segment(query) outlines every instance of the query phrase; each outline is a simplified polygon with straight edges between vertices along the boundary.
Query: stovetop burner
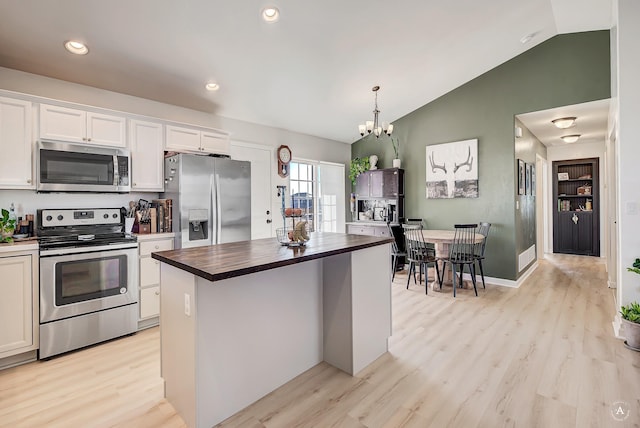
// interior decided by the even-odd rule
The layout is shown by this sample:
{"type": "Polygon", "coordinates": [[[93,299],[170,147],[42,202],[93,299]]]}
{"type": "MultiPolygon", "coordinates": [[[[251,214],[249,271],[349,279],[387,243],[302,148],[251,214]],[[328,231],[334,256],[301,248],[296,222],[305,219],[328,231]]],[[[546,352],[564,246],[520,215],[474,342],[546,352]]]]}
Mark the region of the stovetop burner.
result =
{"type": "Polygon", "coordinates": [[[98,246],[123,243],[135,243],[137,240],[135,236],[125,234],[121,210],[117,208],[104,208],[102,209],[51,209],[37,210],[38,238],[41,249],[98,246]]]}

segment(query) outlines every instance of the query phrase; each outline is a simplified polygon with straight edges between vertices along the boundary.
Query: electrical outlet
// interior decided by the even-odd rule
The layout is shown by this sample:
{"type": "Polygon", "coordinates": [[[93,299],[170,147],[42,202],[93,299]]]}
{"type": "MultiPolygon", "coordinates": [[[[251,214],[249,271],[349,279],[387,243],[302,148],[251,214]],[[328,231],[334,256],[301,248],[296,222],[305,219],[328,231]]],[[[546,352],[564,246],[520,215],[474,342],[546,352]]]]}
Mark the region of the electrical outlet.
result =
{"type": "Polygon", "coordinates": [[[186,293],[184,295],[184,312],[186,316],[190,316],[191,314],[190,295],[186,293]]]}

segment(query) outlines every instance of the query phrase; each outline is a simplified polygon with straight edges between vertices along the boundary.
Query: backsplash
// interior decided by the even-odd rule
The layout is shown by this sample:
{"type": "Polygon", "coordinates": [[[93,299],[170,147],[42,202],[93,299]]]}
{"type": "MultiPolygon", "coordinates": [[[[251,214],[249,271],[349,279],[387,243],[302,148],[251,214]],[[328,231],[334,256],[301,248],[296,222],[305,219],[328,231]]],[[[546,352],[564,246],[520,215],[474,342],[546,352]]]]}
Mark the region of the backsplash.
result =
{"type": "Polygon", "coordinates": [[[26,214],[35,214],[37,209],[50,208],[109,208],[128,207],[130,200],[146,199],[150,201],[159,197],[159,193],[149,192],[134,192],[121,194],[116,193],[38,193],[33,190],[0,190],[0,208],[9,209],[11,203],[15,203],[16,215],[23,218],[26,214]]]}

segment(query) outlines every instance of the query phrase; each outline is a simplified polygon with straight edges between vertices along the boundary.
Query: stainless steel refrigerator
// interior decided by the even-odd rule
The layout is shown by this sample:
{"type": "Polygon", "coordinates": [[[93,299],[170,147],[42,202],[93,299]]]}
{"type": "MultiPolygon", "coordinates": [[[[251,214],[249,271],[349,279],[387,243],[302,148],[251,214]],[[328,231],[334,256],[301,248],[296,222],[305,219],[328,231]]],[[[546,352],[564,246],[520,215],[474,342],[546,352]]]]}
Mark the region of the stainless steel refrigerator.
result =
{"type": "Polygon", "coordinates": [[[246,240],[251,240],[251,166],[250,162],[192,154],[179,154],[165,158],[165,191],[161,197],[173,199],[173,230],[176,234],[175,239],[175,248],[186,248],[246,240]]]}

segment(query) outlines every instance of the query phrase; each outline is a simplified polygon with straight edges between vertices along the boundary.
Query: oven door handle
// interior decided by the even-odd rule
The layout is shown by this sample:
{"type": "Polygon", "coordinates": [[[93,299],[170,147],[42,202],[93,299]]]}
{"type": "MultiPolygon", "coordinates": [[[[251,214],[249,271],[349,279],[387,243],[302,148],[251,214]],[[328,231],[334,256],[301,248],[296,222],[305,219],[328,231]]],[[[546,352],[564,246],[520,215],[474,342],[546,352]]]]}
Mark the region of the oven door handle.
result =
{"type": "Polygon", "coordinates": [[[121,249],[137,248],[137,243],[119,243],[117,244],[112,244],[96,246],[86,246],[70,248],[69,247],[46,249],[40,249],[40,257],[55,256],[71,254],[105,251],[121,249]]]}

